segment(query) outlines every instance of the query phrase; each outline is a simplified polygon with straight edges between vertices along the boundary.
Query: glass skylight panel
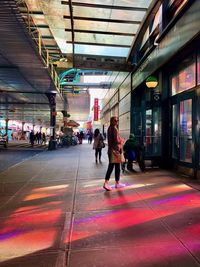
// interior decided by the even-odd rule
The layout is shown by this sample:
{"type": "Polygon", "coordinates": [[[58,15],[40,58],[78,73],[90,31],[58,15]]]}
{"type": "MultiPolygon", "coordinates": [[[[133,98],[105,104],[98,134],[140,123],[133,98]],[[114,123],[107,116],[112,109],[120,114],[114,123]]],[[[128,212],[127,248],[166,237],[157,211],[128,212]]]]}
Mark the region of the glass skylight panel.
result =
{"type": "Polygon", "coordinates": [[[129,49],[129,48],[110,47],[99,46],[91,45],[81,45],[75,44],[75,53],[78,54],[94,55],[105,56],[121,57],[125,57],[128,55],[129,49]]]}
{"type": "Polygon", "coordinates": [[[125,6],[129,6],[144,7],[148,7],[152,0],[113,0],[103,0],[105,1],[99,0],[73,0],[76,2],[82,3],[99,4],[110,5],[125,6]]]}
{"type": "Polygon", "coordinates": [[[131,36],[120,36],[112,35],[96,34],[92,34],[76,33],[75,36],[75,42],[83,42],[98,43],[104,43],[106,46],[106,44],[121,45],[131,45],[133,37],[131,36]]]}
{"type": "Polygon", "coordinates": [[[141,21],[145,14],[145,11],[141,11],[125,10],[121,10],[102,8],[93,8],[74,6],[73,11],[73,13],[74,17],[78,17],[95,18],[110,19],[127,20],[136,20],[141,21]]]}
{"type": "Polygon", "coordinates": [[[99,31],[112,32],[131,33],[135,34],[137,32],[139,25],[135,24],[133,24],[119,23],[97,22],[93,21],[75,20],[74,23],[74,29],[77,30],[88,30],[99,31]]]}
{"type": "MultiPolygon", "coordinates": [[[[73,0],[72,3],[73,11],[74,45],[75,54],[91,55],[102,56],[127,57],[137,32],[149,6],[153,0],[73,0]],[[109,22],[109,20],[117,20],[120,22],[109,22]],[[118,45],[126,46],[128,47],[118,47],[118,45]],[[95,7],[88,6],[90,4],[95,7]],[[80,43],[89,43],[87,44],[82,44],[80,43]],[[86,31],[85,33],[80,31],[86,31]],[[131,34],[130,36],[125,34],[131,34]],[[78,18],[83,18],[82,20],[78,18]]],[[[39,28],[41,35],[54,37],[60,50],[65,54],[72,54],[73,50],[70,13],[69,5],[69,1],[53,0],[49,1],[43,0],[26,0],[31,11],[39,12],[43,11],[44,15],[37,14],[33,15],[34,22],[39,25],[49,26],[49,28],[39,28]]],[[[53,44],[54,41],[46,38],[46,44],[53,44]]]]}
{"type": "Polygon", "coordinates": [[[126,33],[131,33],[135,34],[137,32],[139,25],[135,24],[118,23],[110,23],[107,25],[107,29],[108,33],[109,31],[113,32],[111,31],[126,33]]]}

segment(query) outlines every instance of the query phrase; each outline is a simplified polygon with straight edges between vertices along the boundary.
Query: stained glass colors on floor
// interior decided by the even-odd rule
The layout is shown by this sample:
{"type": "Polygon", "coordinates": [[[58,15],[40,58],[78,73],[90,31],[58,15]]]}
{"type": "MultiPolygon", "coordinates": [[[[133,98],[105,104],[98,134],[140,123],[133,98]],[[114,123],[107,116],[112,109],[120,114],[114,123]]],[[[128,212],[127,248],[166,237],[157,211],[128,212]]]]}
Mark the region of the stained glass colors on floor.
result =
{"type": "Polygon", "coordinates": [[[146,173],[132,173],[125,171],[121,177],[121,181],[125,186],[115,190],[114,176],[111,177],[110,183],[113,188],[112,192],[106,192],[102,187],[107,167],[107,156],[105,150],[103,155],[102,164],[96,165],[93,151],[91,145],[84,143],[83,145],[52,151],[45,151],[32,158],[21,163],[6,171],[0,173],[0,186],[1,190],[0,203],[0,267],[34,267],[94,267],[104,267],[108,266],[117,267],[136,267],[140,266],[151,267],[193,267],[200,266],[200,191],[182,182],[179,177],[170,172],[159,170],[148,169],[146,173]]]}

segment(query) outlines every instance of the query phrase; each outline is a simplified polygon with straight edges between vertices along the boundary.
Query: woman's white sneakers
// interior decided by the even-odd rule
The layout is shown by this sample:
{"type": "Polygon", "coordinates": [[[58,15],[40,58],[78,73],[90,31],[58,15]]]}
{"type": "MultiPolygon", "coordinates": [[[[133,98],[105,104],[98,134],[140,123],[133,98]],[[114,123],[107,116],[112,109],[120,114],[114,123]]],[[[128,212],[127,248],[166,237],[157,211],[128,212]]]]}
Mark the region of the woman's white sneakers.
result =
{"type": "Polygon", "coordinates": [[[125,187],[125,184],[119,183],[121,182],[116,182],[115,184],[115,188],[121,188],[125,187]]]}
{"type": "MultiPolygon", "coordinates": [[[[109,186],[108,182],[105,182],[103,186],[104,189],[108,191],[112,191],[112,189],[110,185],[109,186]]],[[[125,187],[125,184],[119,183],[121,182],[117,182],[116,181],[115,186],[116,189],[125,187]]]]}
{"type": "Polygon", "coordinates": [[[108,183],[109,182],[105,182],[103,186],[104,189],[108,191],[112,191],[112,189],[108,183]]]}

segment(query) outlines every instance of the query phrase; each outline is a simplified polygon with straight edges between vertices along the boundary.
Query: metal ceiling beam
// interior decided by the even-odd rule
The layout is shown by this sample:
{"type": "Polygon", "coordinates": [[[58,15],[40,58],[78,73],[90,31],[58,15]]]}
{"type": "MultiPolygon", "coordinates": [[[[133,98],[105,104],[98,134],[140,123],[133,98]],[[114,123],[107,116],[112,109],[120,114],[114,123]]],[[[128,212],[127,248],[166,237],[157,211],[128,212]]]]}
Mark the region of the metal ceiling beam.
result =
{"type": "Polygon", "coordinates": [[[60,48],[56,45],[52,45],[48,44],[50,45],[45,45],[46,48],[58,48],[58,49],[60,48]]]}
{"type": "MultiPolygon", "coordinates": [[[[127,36],[133,36],[133,37],[137,34],[130,33],[116,32],[112,32],[100,31],[88,30],[74,29],[74,32],[80,33],[99,34],[108,35],[112,35],[127,36]]],[[[66,32],[71,32],[71,29],[65,29],[66,32]]]]}
{"type": "Polygon", "coordinates": [[[73,12],[72,1],[70,0],[68,1],[69,5],[70,15],[71,27],[72,43],[72,65],[74,68],[74,55],[75,51],[74,42],[74,21],[73,12]]]}
{"type": "MultiPolygon", "coordinates": [[[[73,19],[76,20],[94,21],[103,22],[117,23],[126,24],[133,24],[140,25],[141,23],[141,21],[124,20],[111,19],[101,18],[85,17],[74,16],[73,19]]],[[[71,16],[64,15],[63,18],[66,19],[71,19],[71,16]]]]}
{"type": "Polygon", "coordinates": [[[20,13],[24,14],[37,15],[44,15],[43,11],[30,11],[28,12],[24,10],[20,10],[20,13]]]}
{"type": "MultiPolygon", "coordinates": [[[[96,8],[111,9],[124,10],[133,11],[137,11],[146,12],[147,10],[147,8],[138,7],[126,6],[116,6],[110,5],[94,4],[88,3],[74,2],[73,0],[73,6],[79,6],[92,8],[96,8]]],[[[61,4],[65,5],[69,5],[69,1],[61,1],[61,4]]]]}
{"type": "Polygon", "coordinates": [[[63,86],[66,86],[62,88],[62,90],[69,89],[71,88],[67,88],[67,86],[72,87],[79,87],[94,88],[103,88],[101,89],[109,88],[111,87],[111,83],[109,82],[92,83],[79,83],[67,82],[63,82],[63,86]]]}
{"type": "Polygon", "coordinates": [[[43,102],[39,103],[33,102],[27,102],[29,103],[23,102],[1,102],[1,106],[3,104],[8,105],[12,104],[17,105],[24,105],[22,106],[27,105],[48,105],[49,107],[49,103],[43,102]]]}
{"type": "Polygon", "coordinates": [[[21,93],[24,94],[22,93],[27,94],[36,94],[36,95],[40,94],[44,95],[44,92],[34,91],[22,91],[18,90],[16,91],[12,90],[8,91],[9,90],[4,90],[0,89],[0,95],[3,94],[10,94],[11,92],[11,94],[15,93],[13,94],[17,93],[21,93]]]}
{"type": "Polygon", "coordinates": [[[44,39],[53,39],[54,41],[54,37],[53,36],[45,35],[41,35],[41,38],[44,39]]]}
{"type": "Polygon", "coordinates": [[[46,28],[44,29],[49,28],[49,25],[41,24],[35,24],[34,26],[30,26],[30,28],[34,28],[35,30],[35,26],[37,28],[46,28]]]}
{"type": "MultiPolygon", "coordinates": [[[[129,48],[132,46],[127,45],[113,44],[98,43],[84,42],[75,42],[77,41],[73,42],[76,44],[85,45],[89,45],[102,46],[117,47],[129,48]]],[[[72,43],[71,41],[67,41],[67,43],[72,43]]]]}

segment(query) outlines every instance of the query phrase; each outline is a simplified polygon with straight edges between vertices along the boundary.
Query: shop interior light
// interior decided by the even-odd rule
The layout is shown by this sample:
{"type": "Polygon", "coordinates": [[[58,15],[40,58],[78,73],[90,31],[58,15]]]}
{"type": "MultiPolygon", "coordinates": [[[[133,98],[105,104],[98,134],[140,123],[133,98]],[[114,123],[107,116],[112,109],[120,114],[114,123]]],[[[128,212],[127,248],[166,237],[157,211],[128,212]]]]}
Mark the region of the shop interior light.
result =
{"type": "Polygon", "coordinates": [[[146,80],[146,86],[149,88],[154,88],[158,85],[158,81],[156,77],[153,76],[149,76],[146,80]]]}

